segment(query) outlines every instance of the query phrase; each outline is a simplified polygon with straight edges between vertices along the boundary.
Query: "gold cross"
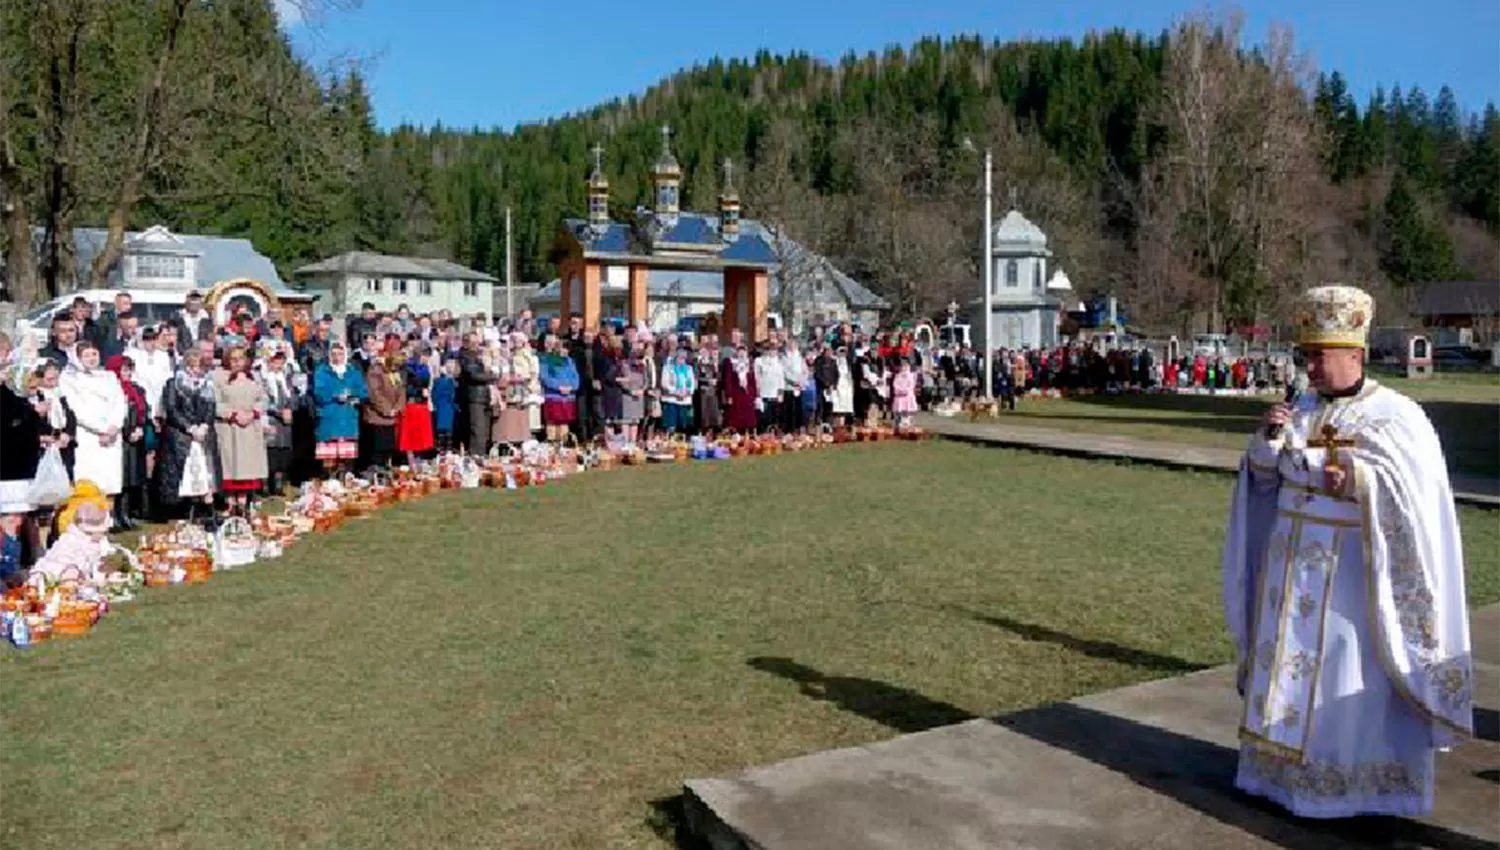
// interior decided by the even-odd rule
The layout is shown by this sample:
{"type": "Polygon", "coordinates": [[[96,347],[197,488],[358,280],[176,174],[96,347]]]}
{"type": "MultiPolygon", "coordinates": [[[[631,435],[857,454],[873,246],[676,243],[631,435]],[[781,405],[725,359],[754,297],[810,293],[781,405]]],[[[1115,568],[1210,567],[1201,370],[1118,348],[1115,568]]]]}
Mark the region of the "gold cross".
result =
{"type": "Polygon", "coordinates": [[[1325,424],[1321,430],[1321,438],[1310,441],[1308,446],[1324,448],[1326,453],[1323,465],[1325,469],[1339,465],[1337,451],[1341,447],[1352,447],[1356,445],[1356,440],[1349,438],[1338,438],[1338,428],[1331,424],[1325,424]]]}
{"type": "MultiPolygon", "coordinates": [[[[1356,440],[1349,438],[1339,438],[1337,428],[1331,424],[1325,424],[1321,430],[1321,438],[1310,441],[1309,446],[1325,448],[1325,456],[1323,466],[1325,476],[1332,470],[1340,468],[1338,457],[1338,448],[1343,447],[1352,447],[1356,445],[1356,440]]],[[[1329,490],[1329,495],[1337,497],[1344,493],[1329,490]]],[[[1346,482],[1345,489],[1350,485],[1346,482]]]]}

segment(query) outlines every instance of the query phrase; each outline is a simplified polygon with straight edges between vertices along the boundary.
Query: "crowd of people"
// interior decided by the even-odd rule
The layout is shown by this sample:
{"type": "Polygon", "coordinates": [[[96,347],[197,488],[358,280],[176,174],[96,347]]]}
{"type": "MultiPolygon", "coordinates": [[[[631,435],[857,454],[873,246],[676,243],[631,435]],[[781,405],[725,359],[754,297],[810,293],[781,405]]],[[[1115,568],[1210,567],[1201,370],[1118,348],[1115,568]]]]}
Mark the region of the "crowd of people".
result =
{"type": "MultiPolygon", "coordinates": [[[[1149,347],[1139,346],[1102,351],[1079,342],[1048,348],[998,349],[993,355],[991,396],[1014,408],[1014,397],[1030,393],[1061,394],[1164,391],[1215,392],[1265,392],[1284,387],[1291,376],[1291,360],[1266,356],[1227,357],[1198,354],[1171,359],[1159,358],[1149,347]]],[[[982,394],[983,372],[982,353],[966,346],[953,350],[936,350],[929,353],[923,400],[967,399],[982,394]]]]}
{"type": "Polygon", "coordinates": [[[738,330],[726,336],[658,334],[639,326],[584,328],[580,317],[490,321],[486,316],[414,315],[405,307],[383,314],[367,303],[336,335],[334,318],[270,308],[258,316],[243,307],[218,324],[197,292],[187,294],[180,314],[143,327],[123,291],[101,316],[82,298],[50,320],[46,343],[29,350],[0,335],[4,413],[0,503],[9,565],[19,564],[20,524],[29,518],[35,542],[57,533],[58,500],[84,486],[109,512],[104,525],[118,531],[142,522],[184,518],[212,525],[224,515],[248,515],[255,499],[303,480],[394,466],[448,451],[509,453],[530,440],[633,443],[668,434],[791,432],[889,417],[904,426],[918,409],[922,359],[907,334],[883,334],[871,339],[842,324],[808,345],[775,331],[755,346],[738,330]]]}
{"type": "MultiPolygon", "coordinates": [[[[535,319],[527,310],[512,319],[377,310],[367,302],[336,335],[334,318],[271,307],[259,316],[243,305],[217,323],[198,292],[188,293],[178,315],[143,327],[124,291],[101,316],[83,298],[51,319],[46,343],[29,352],[0,336],[0,362],[5,363],[1,513],[10,518],[34,512],[43,537],[55,523],[55,498],[81,481],[98,490],[115,529],[129,529],[142,520],[202,519],[210,525],[226,514],[247,515],[255,499],[304,480],[395,466],[448,451],[509,453],[529,441],[636,444],[661,435],[800,431],[890,418],[899,429],[919,410],[978,395],[984,367],[974,349],[921,349],[905,329],[869,334],[847,323],[814,328],[803,338],[773,329],[757,344],[740,333],[666,334],[627,324],[586,328],[580,316],[535,319]],[[33,499],[43,477],[54,502],[33,499]]],[[[1263,389],[1285,380],[1285,372],[1268,361],[1187,358],[1162,364],[1145,348],[1104,352],[1076,343],[1051,349],[997,350],[990,393],[1013,407],[1017,394],[1182,388],[1263,389]]]]}

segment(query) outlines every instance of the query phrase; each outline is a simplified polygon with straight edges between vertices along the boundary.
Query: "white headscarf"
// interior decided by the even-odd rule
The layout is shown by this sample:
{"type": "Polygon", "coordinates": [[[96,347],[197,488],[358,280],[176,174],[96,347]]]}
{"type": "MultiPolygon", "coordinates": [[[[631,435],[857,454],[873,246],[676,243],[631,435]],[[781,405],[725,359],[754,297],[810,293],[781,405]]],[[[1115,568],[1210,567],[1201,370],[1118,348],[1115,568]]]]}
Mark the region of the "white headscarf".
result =
{"type": "Polygon", "coordinates": [[[48,387],[38,385],[37,390],[45,401],[49,403],[48,416],[48,424],[52,430],[59,431],[66,428],[67,420],[60,383],[58,386],[48,387]]]}

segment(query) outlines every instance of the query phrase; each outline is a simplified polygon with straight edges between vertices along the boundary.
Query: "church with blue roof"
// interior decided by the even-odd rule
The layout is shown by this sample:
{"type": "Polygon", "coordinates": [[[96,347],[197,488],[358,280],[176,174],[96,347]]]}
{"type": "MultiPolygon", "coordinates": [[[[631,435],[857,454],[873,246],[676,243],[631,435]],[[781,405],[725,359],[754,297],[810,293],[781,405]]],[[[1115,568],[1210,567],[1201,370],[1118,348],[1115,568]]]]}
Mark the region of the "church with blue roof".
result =
{"type": "Polygon", "coordinates": [[[861,311],[875,316],[889,305],[820,258],[756,221],[742,219],[740,200],[733,183],[732,165],[726,161],[723,189],[716,215],[680,209],[682,170],[670,148],[670,131],[664,126],[662,152],[653,167],[654,206],[636,209],[627,221],[613,221],[609,209],[609,183],[603,168],[603,150],[596,145],[594,168],[588,179],[588,218],[564,220],[551,255],[559,267],[559,277],[530,300],[537,311],[580,315],[586,327],[597,328],[602,318],[617,318],[666,331],[684,317],[716,313],[722,333],[741,328],[751,340],[766,337],[772,299],[782,302],[782,286],[801,305],[809,306],[808,321],[852,318],[836,309],[842,301],[846,312],[861,311]],[[828,302],[826,315],[814,316],[820,295],[828,302]]]}

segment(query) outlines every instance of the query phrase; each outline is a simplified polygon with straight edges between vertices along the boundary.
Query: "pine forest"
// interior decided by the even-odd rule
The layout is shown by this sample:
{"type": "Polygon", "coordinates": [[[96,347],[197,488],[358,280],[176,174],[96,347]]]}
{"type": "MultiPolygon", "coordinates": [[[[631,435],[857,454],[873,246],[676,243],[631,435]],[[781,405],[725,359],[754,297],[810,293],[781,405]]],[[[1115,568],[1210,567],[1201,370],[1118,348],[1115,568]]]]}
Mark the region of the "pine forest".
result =
{"type": "Polygon", "coordinates": [[[1500,114],[1493,103],[1466,112],[1456,91],[1390,86],[1360,99],[1337,69],[1318,69],[1286,29],[1250,35],[1234,10],[1191,16],[1162,33],[1099,32],[1079,40],[1005,42],[973,37],[925,40],[828,61],[801,54],[708,60],[638,93],[581,112],[509,129],[399,126],[383,129],[371,105],[364,62],[357,57],[315,66],[294,51],[267,0],[9,0],[0,12],[0,234],[11,298],[27,303],[56,293],[74,279],[105,280],[125,231],[162,223],[176,231],[246,236],[287,276],[298,265],[352,249],[443,257],[504,277],[506,208],[513,212],[516,281],[546,282],[556,275],[548,255],[561,218],[583,213],[592,146],[602,144],[616,218],[648,202],[649,172],[667,125],[684,172],[685,207],[714,210],[728,159],[747,212],[818,250],[892,302],[898,318],[935,314],[977,290],[984,150],[994,152],[997,220],[1012,202],[1049,234],[1056,259],[1082,294],[1117,294],[1144,328],[1180,330],[1187,316],[1245,323],[1277,318],[1288,296],[1310,282],[1347,281],[1373,289],[1390,317],[1410,307],[1416,283],[1447,279],[1500,279],[1500,114]],[[78,269],[66,234],[83,225],[109,228],[112,239],[90,269],[78,269]]]}

